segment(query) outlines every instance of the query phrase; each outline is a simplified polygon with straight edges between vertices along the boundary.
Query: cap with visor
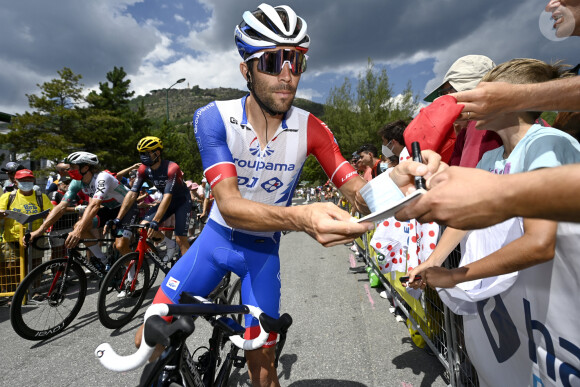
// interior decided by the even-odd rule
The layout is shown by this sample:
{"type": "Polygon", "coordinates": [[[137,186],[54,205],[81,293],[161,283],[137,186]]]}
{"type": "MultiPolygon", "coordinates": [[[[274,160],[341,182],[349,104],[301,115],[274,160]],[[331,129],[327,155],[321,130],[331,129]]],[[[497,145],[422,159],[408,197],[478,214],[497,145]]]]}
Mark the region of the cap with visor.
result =
{"type": "Polygon", "coordinates": [[[486,56],[480,55],[467,55],[456,60],[451,66],[445,75],[441,84],[424,98],[424,101],[428,102],[432,102],[439,96],[439,92],[448,81],[457,92],[471,90],[475,88],[486,73],[495,67],[495,63],[491,59],[486,56]]]}

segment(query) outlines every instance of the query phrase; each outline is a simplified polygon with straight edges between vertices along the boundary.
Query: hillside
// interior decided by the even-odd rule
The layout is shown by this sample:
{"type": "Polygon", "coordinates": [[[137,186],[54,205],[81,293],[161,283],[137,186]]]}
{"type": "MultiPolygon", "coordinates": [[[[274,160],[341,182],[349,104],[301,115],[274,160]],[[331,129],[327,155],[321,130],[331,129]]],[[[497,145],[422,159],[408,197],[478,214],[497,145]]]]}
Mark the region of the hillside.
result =
{"type": "MultiPolygon", "coordinates": [[[[135,97],[131,102],[131,108],[135,111],[142,102],[145,108],[147,117],[155,122],[163,121],[166,115],[167,109],[167,99],[169,102],[169,113],[170,121],[174,122],[183,123],[190,122],[195,110],[215,100],[224,100],[240,98],[248,93],[239,89],[227,88],[201,89],[197,85],[190,88],[174,89],[170,89],[168,95],[165,89],[153,90],[148,95],[135,97]]],[[[304,99],[296,98],[294,102],[295,106],[305,109],[319,117],[323,115],[324,109],[324,105],[304,99]]]]}

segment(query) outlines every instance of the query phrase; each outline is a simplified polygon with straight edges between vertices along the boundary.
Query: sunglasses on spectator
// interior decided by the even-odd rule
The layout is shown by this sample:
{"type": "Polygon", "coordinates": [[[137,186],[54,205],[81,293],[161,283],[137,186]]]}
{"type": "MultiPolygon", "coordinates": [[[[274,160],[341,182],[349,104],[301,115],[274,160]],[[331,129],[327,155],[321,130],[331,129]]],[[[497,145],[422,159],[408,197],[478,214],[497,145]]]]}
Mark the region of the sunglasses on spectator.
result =
{"type": "Polygon", "coordinates": [[[268,75],[279,75],[287,62],[293,75],[297,75],[302,74],[306,69],[308,56],[302,52],[290,49],[280,49],[275,51],[263,51],[253,54],[244,61],[247,62],[253,59],[258,59],[257,70],[268,75]]]}

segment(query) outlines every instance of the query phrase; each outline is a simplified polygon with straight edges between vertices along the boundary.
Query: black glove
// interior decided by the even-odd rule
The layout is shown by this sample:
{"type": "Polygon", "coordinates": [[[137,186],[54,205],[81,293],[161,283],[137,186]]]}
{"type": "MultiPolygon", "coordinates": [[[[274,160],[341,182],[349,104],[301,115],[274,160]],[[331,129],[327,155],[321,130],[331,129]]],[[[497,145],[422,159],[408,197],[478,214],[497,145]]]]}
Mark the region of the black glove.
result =
{"type": "Polygon", "coordinates": [[[112,230],[115,230],[121,228],[121,220],[117,218],[113,219],[106,222],[106,226],[112,230]]]}
{"type": "Polygon", "coordinates": [[[145,226],[158,232],[159,226],[158,222],[152,220],[145,226]]]}

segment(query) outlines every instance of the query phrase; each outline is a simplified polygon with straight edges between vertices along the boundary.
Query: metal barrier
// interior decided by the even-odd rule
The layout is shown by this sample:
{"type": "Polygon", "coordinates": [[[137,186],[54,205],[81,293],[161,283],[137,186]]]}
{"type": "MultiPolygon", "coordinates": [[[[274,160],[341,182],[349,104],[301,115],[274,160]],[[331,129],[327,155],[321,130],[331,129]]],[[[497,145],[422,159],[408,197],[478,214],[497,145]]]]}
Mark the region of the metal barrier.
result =
{"type": "MultiPolygon", "coordinates": [[[[2,240],[0,243],[0,297],[11,297],[20,283],[29,272],[39,265],[50,260],[64,257],[65,252],[64,245],[64,241],[50,244],[50,250],[38,250],[31,246],[28,254],[30,259],[26,259],[26,249],[20,242],[9,242],[2,240]]],[[[78,219],[78,214],[74,213],[70,216],[64,216],[57,224],[58,227],[49,232],[60,234],[71,230],[78,219]]],[[[20,235],[19,240],[21,240],[28,227],[16,222],[20,227],[20,235]]],[[[3,235],[3,223],[1,229],[0,235],[3,235]]]]}
{"type": "MultiPolygon", "coordinates": [[[[403,312],[414,329],[418,331],[425,343],[445,368],[451,386],[479,386],[477,374],[469,359],[465,346],[463,330],[463,318],[452,313],[440,299],[436,291],[427,287],[418,301],[410,295],[400,283],[399,278],[407,273],[393,272],[383,275],[376,264],[376,252],[368,245],[373,231],[356,240],[356,244],[367,265],[371,267],[385,288],[394,305],[403,312]]],[[[461,255],[457,248],[448,258],[444,266],[449,268],[458,266],[461,255]]]]}

